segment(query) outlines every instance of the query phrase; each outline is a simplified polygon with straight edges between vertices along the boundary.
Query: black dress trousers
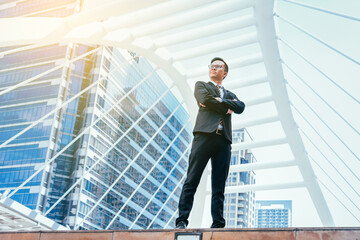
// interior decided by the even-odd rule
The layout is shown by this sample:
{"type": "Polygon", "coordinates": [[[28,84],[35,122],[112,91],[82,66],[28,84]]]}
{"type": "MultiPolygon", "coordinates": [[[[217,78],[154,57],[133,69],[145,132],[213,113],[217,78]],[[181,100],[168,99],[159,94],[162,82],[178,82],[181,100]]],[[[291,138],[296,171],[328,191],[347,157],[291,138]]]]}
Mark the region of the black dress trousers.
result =
{"type": "Polygon", "coordinates": [[[176,224],[182,221],[188,224],[188,218],[193,205],[194,196],[204,170],[209,159],[211,159],[212,169],[212,188],[211,211],[213,222],[211,226],[213,228],[223,228],[225,225],[225,220],[223,216],[225,183],[228,175],[231,153],[231,143],[222,135],[218,135],[215,133],[207,133],[197,132],[194,136],[191,153],[190,154],[187,175],[182,191],[179,202],[179,216],[176,220],[176,224]]]}

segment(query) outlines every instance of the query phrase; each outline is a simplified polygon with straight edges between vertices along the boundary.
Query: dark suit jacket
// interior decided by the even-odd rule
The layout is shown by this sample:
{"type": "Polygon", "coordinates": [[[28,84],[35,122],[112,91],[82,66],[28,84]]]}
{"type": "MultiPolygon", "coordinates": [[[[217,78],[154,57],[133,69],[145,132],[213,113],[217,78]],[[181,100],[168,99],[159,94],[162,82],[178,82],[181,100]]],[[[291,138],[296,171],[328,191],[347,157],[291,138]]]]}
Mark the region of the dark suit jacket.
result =
{"type": "Polygon", "coordinates": [[[216,90],[216,86],[210,82],[206,83],[207,82],[198,81],[195,85],[195,90],[194,94],[197,101],[205,105],[207,107],[201,107],[199,104],[199,109],[195,125],[193,132],[194,134],[198,132],[211,133],[217,130],[220,119],[223,119],[223,132],[224,136],[228,141],[232,142],[232,135],[231,114],[226,114],[230,108],[235,113],[239,114],[244,111],[245,105],[242,101],[239,100],[235,94],[227,90],[223,89],[224,91],[223,102],[220,102],[215,99],[215,97],[220,97],[216,90]]]}

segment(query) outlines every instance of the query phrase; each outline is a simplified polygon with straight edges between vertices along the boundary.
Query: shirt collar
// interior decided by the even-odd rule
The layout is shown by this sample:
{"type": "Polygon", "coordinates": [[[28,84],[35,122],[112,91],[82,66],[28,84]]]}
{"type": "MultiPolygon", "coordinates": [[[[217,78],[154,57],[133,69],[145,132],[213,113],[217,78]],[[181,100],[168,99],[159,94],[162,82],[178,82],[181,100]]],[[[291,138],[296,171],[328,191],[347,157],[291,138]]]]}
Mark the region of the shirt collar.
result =
{"type": "MultiPolygon", "coordinates": [[[[209,81],[213,84],[215,85],[213,86],[217,86],[218,84],[211,80],[209,81]]],[[[222,85],[218,85],[222,88],[223,88],[222,85]]]]}

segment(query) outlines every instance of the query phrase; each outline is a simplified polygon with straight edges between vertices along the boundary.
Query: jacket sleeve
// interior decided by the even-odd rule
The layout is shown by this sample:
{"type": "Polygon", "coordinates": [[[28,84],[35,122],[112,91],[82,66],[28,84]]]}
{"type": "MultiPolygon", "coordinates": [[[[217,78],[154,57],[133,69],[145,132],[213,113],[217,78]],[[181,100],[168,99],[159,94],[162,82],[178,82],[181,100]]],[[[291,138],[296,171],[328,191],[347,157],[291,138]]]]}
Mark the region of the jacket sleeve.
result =
{"type": "Polygon", "coordinates": [[[240,114],[244,111],[245,107],[245,106],[244,102],[240,101],[235,94],[234,94],[230,92],[231,96],[231,99],[223,99],[222,105],[223,104],[228,108],[234,111],[234,113],[239,114],[240,114]]]}
{"type": "Polygon", "coordinates": [[[229,107],[224,104],[219,102],[215,98],[208,90],[205,85],[207,83],[203,82],[200,81],[195,84],[195,90],[194,94],[196,99],[198,103],[202,103],[203,104],[209,109],[218,113],[225,115],[227,112],[229,107]]]}

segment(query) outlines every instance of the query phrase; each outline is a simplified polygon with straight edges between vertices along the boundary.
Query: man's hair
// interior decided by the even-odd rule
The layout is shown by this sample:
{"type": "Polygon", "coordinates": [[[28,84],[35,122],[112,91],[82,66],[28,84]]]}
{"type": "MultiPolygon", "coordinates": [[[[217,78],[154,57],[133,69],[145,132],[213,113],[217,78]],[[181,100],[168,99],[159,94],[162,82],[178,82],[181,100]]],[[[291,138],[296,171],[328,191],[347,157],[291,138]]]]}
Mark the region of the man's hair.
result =
{"type": "Polygon", "coordinates": [[[224,68],[225,72],[228,72],[228,66],[226,62],[221,58],[220,57],[216,57],[212,59],[211,62],[212,63],[215,61],[222,61],[224,63],[225,67],[225,70],[224,68]]]}

